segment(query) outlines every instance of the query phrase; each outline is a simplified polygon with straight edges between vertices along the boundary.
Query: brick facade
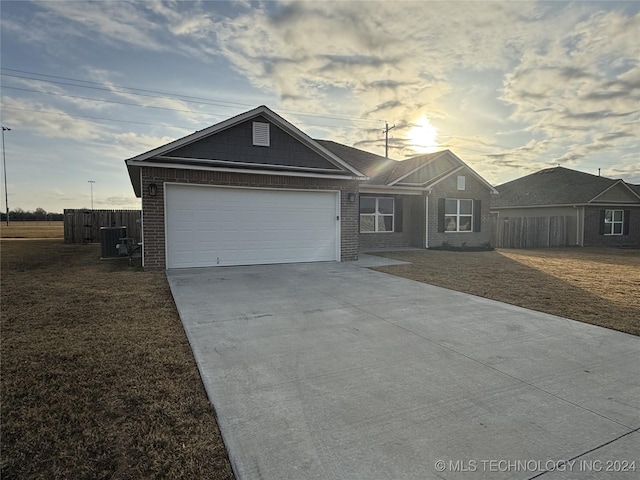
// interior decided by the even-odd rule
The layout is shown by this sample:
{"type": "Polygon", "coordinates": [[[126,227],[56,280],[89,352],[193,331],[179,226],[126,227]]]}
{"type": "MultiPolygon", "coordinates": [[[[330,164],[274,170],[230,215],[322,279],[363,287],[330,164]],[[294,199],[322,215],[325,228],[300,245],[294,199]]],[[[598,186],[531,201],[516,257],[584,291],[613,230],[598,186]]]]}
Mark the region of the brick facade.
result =
{"type": "Polygon", "coordinates": [[[359,225],[359,209],[357,201],[349,202],[348,193],[354,193],[357,199],[359,184],[354,180],[346,180],[298,177],[279,175],[264,175],[235,172],[205,171],[182,169],[173,169],[153,167],[143,167],[142,172],[143,252],[145,269],[166,269],[165,241],[164,182],[175,183],[283,189],[333,190],[341,192],[341,218],[340,222],[341,234],[341,261],[357,260],[359,247],[358,235],[359,225]],[[153,183],[157,185],[157,194],[153,197],[148,196],[148,186],[153,183]]]}
{"type": "Polygon", "coordinates": [[[469,170],[465,169],[456,174],[452,175],[434,186],[428,198],[429,206],[429,222],[428,229],[429,235],[428,244],[430,248],[442,246],[445,242],[452,246],[459,247],[464,243],[468,246],[483,246],[491,243],[492,239],[490,207],[491,194],[486,185],[481,183],[469,170]],[[438,232],[438,201],[441,198],[481,200],[481,232],[438,232]],[[457,190],[457,179],[458,175],[464,175],[466,179],[465,190],[457,190]]]}
{"type": "Polygon", "coordinates": [[[410,247],[410,232],[406,230],[402,232],[374,233],[360,233],[360,250],[373,252],[377,249],[393,248],[410,247]]]}
{"type": "Polygon", "coordinates": [[[614,206],[602,207],[597,207],[585,207],[584,224],[584,246],[640,246],[640,207],[618,207],[614,206]],[[601,210],[614,209],[628,211],[630,215],[629,220],[629,235],[600,235],[600,220],[601,210]]]}
{"type": "MultiPolygon", "coordinates": [[[[394,197],[402,199],[402,227],[400,232],[359,233],[360,251],[374,251],[377,249],[413,247],[418,248],[424,247],[424,197],[415,195],[399,195],[394,197]]],[[[368,196],[382,196],[373,194],[361,194],[368,196]]]]}
{"type": "MultiPolygon", "coordinates": [[[[490,207],[491,193],[485,184],[481,182],[469,171],[465,169],[456,175],[452,175],[436,185],[428,196],[429,208],[428,229],[429,235],[428,244],[429,248],[440,247],[445,242],[452,246],[460,247],[463,243],[470,247],[479,247],[491,243],[492,239],[490,207]],[[438,232],[438,198],[472,199],[481,201],[481,232],[438,232]],[[466,179],[465,190],[457,190],[457,175],[464,175],[466,179]]],[[[419,248],[425,248],[426,243],[425,214],[425,202],[427,197],[414,195],[403,195],[403,226],[401,232],[385,233],[360,233],[360,247],[362,251],[374,251],[378,249],[406,247],[419,248]]]]}

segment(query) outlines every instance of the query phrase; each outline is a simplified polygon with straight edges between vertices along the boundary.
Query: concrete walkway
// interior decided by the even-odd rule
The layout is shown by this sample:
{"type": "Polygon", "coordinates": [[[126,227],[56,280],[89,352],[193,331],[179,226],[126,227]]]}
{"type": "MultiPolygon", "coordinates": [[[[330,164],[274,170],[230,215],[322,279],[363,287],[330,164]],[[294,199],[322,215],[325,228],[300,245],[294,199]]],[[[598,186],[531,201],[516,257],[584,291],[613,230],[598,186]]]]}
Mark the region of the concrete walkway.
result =
{"type": "Polygon", "coordinates": [[[323,479],[570,479],[637,479],[640,475],[640,338],[380,273],[347,262],[285,265],[174,270],[166,274],[238,478],[286,480],[323,479]],[[621,472],[627,463],[634,461],[636,471],[621,472]]]}

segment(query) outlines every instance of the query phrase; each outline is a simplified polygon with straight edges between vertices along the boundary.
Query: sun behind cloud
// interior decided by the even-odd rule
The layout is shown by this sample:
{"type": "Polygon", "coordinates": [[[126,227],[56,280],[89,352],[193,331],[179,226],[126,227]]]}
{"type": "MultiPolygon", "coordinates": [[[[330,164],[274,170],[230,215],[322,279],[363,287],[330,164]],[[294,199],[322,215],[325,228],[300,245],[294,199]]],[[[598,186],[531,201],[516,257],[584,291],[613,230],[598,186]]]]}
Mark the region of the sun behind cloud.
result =
{"type": "Polygon", "coordinates": [[[422,116],[418,120],[414,122],[412,128],[407,132],[407,136],[410,141],[410,148],[419,153],[431,153],[437,151],[439,147],[437,141],[438,130],[430,122],[426,116],[422,116]]]}

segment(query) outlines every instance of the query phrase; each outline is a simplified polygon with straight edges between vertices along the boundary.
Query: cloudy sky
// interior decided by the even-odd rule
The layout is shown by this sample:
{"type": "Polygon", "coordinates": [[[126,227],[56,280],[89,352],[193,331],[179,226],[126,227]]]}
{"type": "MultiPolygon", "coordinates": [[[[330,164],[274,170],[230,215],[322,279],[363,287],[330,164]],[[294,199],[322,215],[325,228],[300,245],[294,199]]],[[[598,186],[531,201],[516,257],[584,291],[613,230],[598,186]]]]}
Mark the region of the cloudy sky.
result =
{"type": "Polygon", "coordinates": [[[458,2],[359,2],[75,1],[1,1],[2,124],[13,130],[5,133],[9,207],[30,210],[40,207],[51,212],[90,206],[90,180],[94,180],[94,208],[138,208],[123,160],[263,104],[268,106],[313,137],[333,140],[384,155],[384,122],[390,125],[390,156],[400,160],[422,152],[449,148],[495,185],[550,166],[560,165],[640,183],[640,2],[458,2]]]}

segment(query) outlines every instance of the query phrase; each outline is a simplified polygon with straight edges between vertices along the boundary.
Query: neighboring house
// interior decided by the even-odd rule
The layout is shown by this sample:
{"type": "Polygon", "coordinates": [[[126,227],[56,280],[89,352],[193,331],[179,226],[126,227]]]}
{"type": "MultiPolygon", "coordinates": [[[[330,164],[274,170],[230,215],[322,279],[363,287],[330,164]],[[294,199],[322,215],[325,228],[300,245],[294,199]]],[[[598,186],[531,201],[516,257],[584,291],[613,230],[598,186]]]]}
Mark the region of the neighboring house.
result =
{"type": "Polygon", "coordinates": [[[498,222],[509,221],[510,218],[533,217],[568,217],[567,245],[590,246],[640,246],[640,188],[623,181],[589,174],[561,167],[554,167],[531,174],[496,187],[500,194],[492,198],[491,212],[498,216],[498,222]]]}
{"type": "Polygon", "coordinates": [[[490,195],[496,191],[489,184],[450,151],[424,155],[400,162],[333,142],[313,139],[266,107],[262,106],[127,160],[126,164],[136,196],[142,197],[143,264],[147,269],[302,262],[356,260],[360,251],[391,247],[434,247],[442,244],[476,246],[486,245],[491,241],[490,195]]]}

